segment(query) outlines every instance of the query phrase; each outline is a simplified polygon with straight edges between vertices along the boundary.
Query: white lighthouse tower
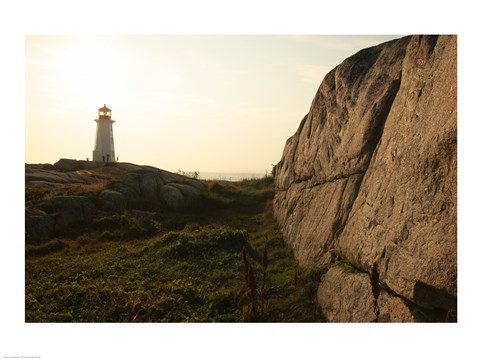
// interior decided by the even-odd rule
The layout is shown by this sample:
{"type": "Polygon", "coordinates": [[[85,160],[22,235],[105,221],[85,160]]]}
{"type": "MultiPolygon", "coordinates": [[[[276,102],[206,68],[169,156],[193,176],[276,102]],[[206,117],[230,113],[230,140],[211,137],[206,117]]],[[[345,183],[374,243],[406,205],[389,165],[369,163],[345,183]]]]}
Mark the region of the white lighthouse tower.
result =
{"type": "Polygon", "coordinates": [[[116,160],[114,148],[113,129],[112,125],[115,121],[111,119],[111,109],[107,108],[105,103],[103,107],[98,109],[98,119],[95,119],[96,124],[97,122],[95,141],[95,147],[93,151],[93,161],[108,162],[115,162],[116,160]]]}

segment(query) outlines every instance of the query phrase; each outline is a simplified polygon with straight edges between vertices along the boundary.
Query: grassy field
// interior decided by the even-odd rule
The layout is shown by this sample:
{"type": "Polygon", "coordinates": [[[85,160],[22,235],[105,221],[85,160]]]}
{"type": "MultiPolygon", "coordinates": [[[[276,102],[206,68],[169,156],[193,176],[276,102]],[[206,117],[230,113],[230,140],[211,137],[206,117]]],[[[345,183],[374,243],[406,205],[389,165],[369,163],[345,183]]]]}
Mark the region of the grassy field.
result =
{"type": "Polygon", "coordinates": [[[198,208],[185,212],[157,211],[149,217],[139,217],[127,212],[123,214],[99,213],[88,227],[71,229],[42,244],[26,244],[26,285],[25,294],[26,322],[299,322],[323,321],[316,307],[315,296],[320,274],[300,268],[296,263],[290,250],[286,248],[272,215],[273,179],[268,178],[238,182],[209,181],[207,192],[198,208]]]}

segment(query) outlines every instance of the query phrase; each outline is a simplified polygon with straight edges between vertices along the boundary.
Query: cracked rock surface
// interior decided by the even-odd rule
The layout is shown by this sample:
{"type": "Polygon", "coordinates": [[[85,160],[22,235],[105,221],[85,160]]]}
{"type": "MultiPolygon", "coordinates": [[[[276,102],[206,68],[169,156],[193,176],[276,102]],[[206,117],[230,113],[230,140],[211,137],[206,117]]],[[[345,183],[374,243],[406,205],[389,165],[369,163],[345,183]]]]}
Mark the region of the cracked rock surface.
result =
{"type": "Polygon", "coordinates": [[[341,284],[348,279],[338,274],[324,276],[318,292],[319,303],[330,321],[372,321],[371,312],[365,310],[360,316],[354,299],[371,297],[371,287],[361,285],[375,271],[375,280],[388,290],[388,295],[376,294],[377,315],[373,320],[386,321],[413,321],[403,304],[408,303],[410,309],[415,307],[440,309],[446,312],[456,311],[457,242],[456,235],[457,190],[456,185],[456,102],[456,36],[410,36],[365,49],[347,59],[325,77],[312,103],[309,113],[302,121],[296,133],[287,141],[282,158],[276,169],[276,193],[274,201],[274,211],[287,243],[302,266],[313,268],[331,265],[337,255],[357,269],[363,276],[349,276],[350,287],[358,288],[355,297],[347,294],[341,284]],[[330,304],[331,297],[339,297],[335,305],[330,304]]]}

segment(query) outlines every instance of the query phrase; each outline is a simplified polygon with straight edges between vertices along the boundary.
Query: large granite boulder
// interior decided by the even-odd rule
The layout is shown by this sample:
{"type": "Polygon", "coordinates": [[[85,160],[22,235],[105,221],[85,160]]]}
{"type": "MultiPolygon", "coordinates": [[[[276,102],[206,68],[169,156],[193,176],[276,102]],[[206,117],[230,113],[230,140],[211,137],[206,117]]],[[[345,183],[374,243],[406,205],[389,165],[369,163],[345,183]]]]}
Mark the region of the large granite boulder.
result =
{"type": "Polygon", "coordinates": [[[456,310],[456,114],[456,36],[411,36],[388,42],[362,51],[347,59],[325,77],[312,103],[309,113],[302,121],[296,133],[287,141],[282,158],[276,169],[276,193],[274,201],[274,211],[285,238],[301,265],[314,268],[331,264],[336,254],[354,266],[361,273],[346,277],[335,272],[327,274],[319,288],[319,302],[331,321],[372,321],[370,309],[365,311],[372,288],[364,285],[373,280],[388,289],[388,297],[377,292],[373,298],[379,308],[375,320],[411,321],[412,317],[403,311],[394,312],[405,303],[386,299],[403,299],[411,305],[442,309],[450,312],[456,310]],[[347,280],[350,288],[358,289],[356,297],[333,285],[347,280]],[[325,302],[325,297],[340,297],[335,305],[325,302]],[[359,311],[358,298],[364,299],[364,311],[359,311]],[[329,294],[322,297],[322,290],[329,294]]]}
{"type": "Polygon", "coordinates": [[[402,84],[396,96],[379,144],[369,166],[342,234],[337,240],[337,247],[350,262],[363,269],[370,269],[377,263],[380,279],[395,292],[421,305],[438,307],[449,309],[456,306],[457,251],[456,234],[457,189],[456,128],[456,49],[454,37],[430,37],[426,39],[413,38],[407,48],[407,55],[402,66],[402,84]],[[436,303],[424,302],[424,291],[432,293],[436,303]]]}
{"type": "Polygon", "coordinates": [[[344,225],[374,150],[381,136],[386,119],[400,83],[402,63],[408,38],[363,50],[346,60],[326,76],[314,99],[309,113],[303,120],[295,135],[287,141],[281,162],[277,168],[275,211],[283,230],[286,240],[293,248],[301,264],[308,266],[324,265],[331,260],[328,251],[333,245],[333,241],[338,230],[344,225]]]}

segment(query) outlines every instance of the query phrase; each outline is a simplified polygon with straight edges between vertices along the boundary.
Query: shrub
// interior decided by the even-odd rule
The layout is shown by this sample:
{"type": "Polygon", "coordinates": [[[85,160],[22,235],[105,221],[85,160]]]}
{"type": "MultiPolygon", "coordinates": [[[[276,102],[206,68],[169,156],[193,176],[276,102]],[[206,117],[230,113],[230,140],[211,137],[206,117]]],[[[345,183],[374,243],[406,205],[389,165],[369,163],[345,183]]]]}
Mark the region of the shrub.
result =
{"type": "Polygon", "coordinates": [[[27,246],[25,250],[25,254],[28,256],[42,256],[62,249],[66,246],[65,245],[64,243],[58,240],[54,239],[44,244],[36,246],[32,245],[27,246]]]}
{"type": "Polygon", "coordinates": [[[210,182],[209,180],[207,187],[208,187],[208,191],[218,191],[223,189],[226,187],[218,180],[211,180],[210,182]]]}
{"type": "Polygon", "coordinates": [[[34,187],[26,187],[25,190],[25,201],[32,201],[45,200],[45,199],[49,192],[47,190],[41,189],[34,187]]]}
{"type": "Polygon", "coordinates": [[[183,171],[179,169],[177,172],[177,174],[188,177],[195,179],[198,179],[200,173],[197,171],[189,172],[183,171]]]}
{"type": "Polygon", "coordinates": [[[124,213],[126,214],[116,214],[95,218],[92,222],[92,228],[99,230],[105,230],[101,237],[104,238],[113,238],[132,239],[138,237],[142,237],[153,234],[159,230],[157,230],[158,224],[150,219],[146,218],[140,218],[124,213]]]}
{"type": "Polygon", "coordinates": [[[179,258],[182,257],[201,257],[207,255],[211,255],[215,252],[219,251],[232,252],[240,252],[248,243],[248,233],[244,230],[235,230],[221,227],[223,228],[200,230],[202,231],[189,232],[167,233],[160,242],[165,244],[170,242],[170,246],[166,250],[168,256],[179,258]]]}
{"type": "Polygon", "coordinates": [[[67,191],[66,195],[78,196],[82,196],[93,197],[97,195],[102,191],[108,188],[108,181],[101,181],[96,183],[88,184],[73,184],[67,191]]]}

